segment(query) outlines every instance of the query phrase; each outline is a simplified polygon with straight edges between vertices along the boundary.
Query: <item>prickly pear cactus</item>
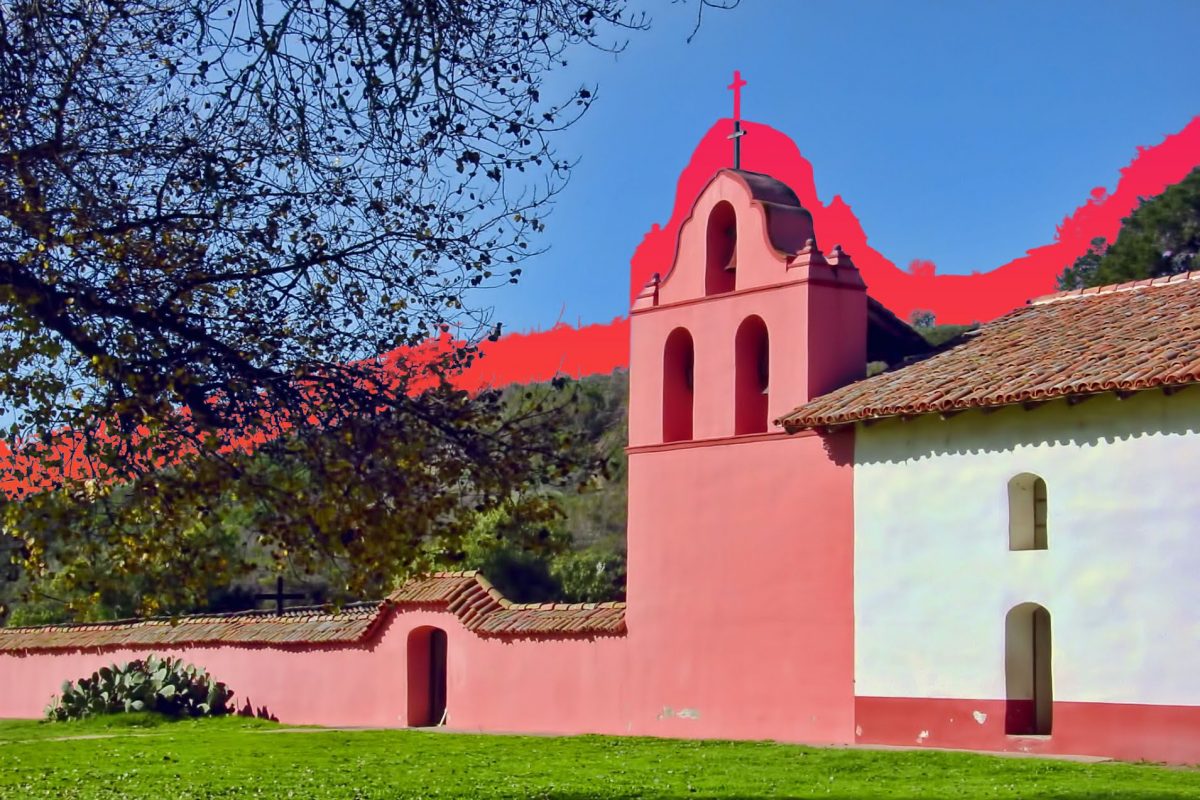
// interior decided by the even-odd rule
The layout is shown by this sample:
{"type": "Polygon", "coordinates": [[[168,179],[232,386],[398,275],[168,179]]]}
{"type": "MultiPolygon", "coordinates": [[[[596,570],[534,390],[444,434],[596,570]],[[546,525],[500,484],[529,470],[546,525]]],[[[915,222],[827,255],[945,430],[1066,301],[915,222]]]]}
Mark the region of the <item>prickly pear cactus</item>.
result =
{"type": "Polygon", "coordinates": [[[206,671],[175,658],[150,655],[146,659],[103,667],[89,677],[63,683],[61,695],[53,697],[46,709],[46,718],[59,721],[77,719],[95,715],[127,712],[150,711],[172,716],[217,716],[231,712],[233,695],[223,683],[212,680],[206,671]]]}

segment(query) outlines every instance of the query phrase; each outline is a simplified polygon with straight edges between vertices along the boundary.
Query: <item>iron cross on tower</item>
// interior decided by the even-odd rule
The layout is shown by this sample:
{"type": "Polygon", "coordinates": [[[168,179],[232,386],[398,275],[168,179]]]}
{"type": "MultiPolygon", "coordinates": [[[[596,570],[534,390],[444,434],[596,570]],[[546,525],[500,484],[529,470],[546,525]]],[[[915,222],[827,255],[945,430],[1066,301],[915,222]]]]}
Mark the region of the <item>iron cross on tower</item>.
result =
{"type": "Polygon", "coordinates": [[[734,169],[741,169],[741,139],[746,133],[741,129],[740,118],[740,100],[741,88],[747,84],[741,77],[739,69],[734,71],[733,81],[727,88],[734,92],[733,133],[726,137],[734,141],[734,169]]]}

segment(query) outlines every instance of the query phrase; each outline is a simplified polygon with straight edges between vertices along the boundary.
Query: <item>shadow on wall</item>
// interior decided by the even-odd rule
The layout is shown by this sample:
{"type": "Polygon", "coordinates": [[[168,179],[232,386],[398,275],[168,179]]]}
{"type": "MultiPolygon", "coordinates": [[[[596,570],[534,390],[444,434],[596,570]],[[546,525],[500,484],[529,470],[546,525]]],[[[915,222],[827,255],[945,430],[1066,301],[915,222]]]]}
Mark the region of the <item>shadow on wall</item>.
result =
{"type": "Polygon", "coordinates": [[[1122,400],[1114,394],[1097,395],[1082,403],[1071,405],[1065,400],[1055,400],[1027,409],[1019,405],[990,410],[973,409],[946,419],[931,413],[908,420],[884,419],[867,426],[856,424],[859,441],[854,450],[854,461],[859,464],[898,463],[936,456],[1009,452],[1024,448],[1048,445],[1088,447],[1151,436],[1184,436],[1200,434],[1200,392],[1199,388],[1168,396],[1159,390],[1145,390],[1122,400]]]}
{"type": "MultiPolygon", "coordinates": [[[[817,434],[820,438],[827,457],[831,462],[838,466],[852,466],[855,462],[855,440],[854,436],[855,430],[852,426],[847,427],[828,432],[817,434]]],[[[814,435],[809,432],[802,432],[794,435],[814,435]]]]}
{"type": "Polygon", "coordinates": [[[237,716],[255,718],[278,722],[278,718],[268,710],[266,706],[262,706],[255,710],[251,701],[248,697],[245,705],[236,712],[237,716]]]}

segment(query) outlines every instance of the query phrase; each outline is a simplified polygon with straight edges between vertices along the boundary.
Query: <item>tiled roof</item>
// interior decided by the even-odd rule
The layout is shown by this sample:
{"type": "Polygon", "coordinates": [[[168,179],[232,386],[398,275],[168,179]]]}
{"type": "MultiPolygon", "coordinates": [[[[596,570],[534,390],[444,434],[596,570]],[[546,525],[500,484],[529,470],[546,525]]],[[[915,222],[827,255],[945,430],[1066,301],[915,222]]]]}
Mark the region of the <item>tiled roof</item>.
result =
{"type": "Polygon", "coordinates": [[[790,431],[847,424],[861,420],[949,412],[1096,394],[1180,386],[1200,382],[1200,271],[1162,278],[1047,295],[987,324],[958,344],[917,362],[853,383],[811,401],[776,421],[790,431]]]}
{"type": "Polygon", "coordinates": [[[555,634],[620,634],[625,632],[625,604],[612,602],[576,604],[555,603],[537,604],[515,604],[506,599],[485,578],[474,571],[437,573],[423,579],[413,580],[391,594],[388,600],[402,607],[421,606],[443,607],[457,616],[465,627],[480,634],[525,636],[555,634]]]}
{"type": "Polygon", "coordinates": [[[47,649],[77,649],[121,646],[125,647],[230,644],[284,645],[318,643],[342,643],[359,641],[369,635],[380,617],[381,602],[350,604],[337,611],[322,607],[286,609],[281,616],[272,611],[258,611],[93,623],[0,629],[0,652],[47,649]]]}
{"type": "Polygon", "coordinates": [[[391,610],[431,608],[453,612],[467,629],[482,635],[535,636],[625,633],[624,603],[573,604],[513,604],[481,576],[474,572],[443,572],[411,580],[381,602],[351,604],[338,609],[319,607],[286,609],[281,616],[270,610],[160,618],[0,629],[0,652],[36,650],[202,645],[286,645],[352,643],[369,638],[391,610]]]}

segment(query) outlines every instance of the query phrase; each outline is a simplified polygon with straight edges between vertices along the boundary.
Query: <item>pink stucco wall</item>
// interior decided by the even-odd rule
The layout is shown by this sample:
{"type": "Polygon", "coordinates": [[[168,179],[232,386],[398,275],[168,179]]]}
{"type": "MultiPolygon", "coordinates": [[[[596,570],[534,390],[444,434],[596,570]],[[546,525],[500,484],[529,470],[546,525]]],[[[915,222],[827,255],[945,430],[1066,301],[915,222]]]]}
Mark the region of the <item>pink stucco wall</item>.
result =
{"type": "MultiPolygon", "coordinates": [[[[629,610],[626,636],[519,639],[481,636],[465,629],[452,612],[397,610],[369,641],[360,645],[294,648],[227,646],[154,650],[203,666],[237,692],[237,703],[264,707],[282,721],[294,724],[407,726],[407,639],[412,630],[432,625],[447,632],[447,724],[454,729],[522,732],[635,734],[697,737],[768,738],[817,742],[853,742],[852,548],[849,530],[831,534],[851,503],[847,439],[773,434],[699,446],[693,444],[631,453],[629,610]],[[771,486],[753,503],[743,501],[760,484],[771,486]]],[[[83,677],[102,665],[144,656],[147,651],[118,649],[101,652],[0,654],[0,717],[36,717],[63,680],[83,677]]]]}
{"type": "Polygon", "coordinates": [[[103,665],[126,662],[150,654],[177,656],[208,671],[213,677],[230,685],[238,707],[248,701],[287,722],[338,725],[396,725],[403,712],[403,680],[396,665],[402,665],[395,637],[388,635],[365,645],[294,648],[227,646],[52,652],[0,653],[0,717],[39,717],[51,695],[59,692],[62,682],[85,677],[103,665]]]}
{"type": "Polygon", "coordinates": [[[0,655],[0,717],[39,717],[52,694],[57,694],[63,681],[86,676],[101,666],[128,661],[148,654],[175,655],[208,670],[215,678],[229,684],[239,708],[247,701],[288,723],[393,727],[408,725],[406,644],[410,631],[427,625],[447,631],[447,724],[463,729],[544,732],[621,731],[625,639],[616,637],[521,640],[482,637],[465,629],[454,615],[446,612],[396,611],[377,634],[364,644],[294,648],[232,646],[142,650],[109,649],[101,652],[42,652],[0,655]]]}
{"type": "Polygon", "coordinates": [[[630,562],[627,621],[635,682],[633,708],[639,730],[659,735],[764,738],[819,742],[853,742],[852,536],[846,511],[852,503],[850,469],[829,459],[826,446],[846,455],[846,441],[818,437],[768,438],[632,453],[630,457],[630,562]]]}

